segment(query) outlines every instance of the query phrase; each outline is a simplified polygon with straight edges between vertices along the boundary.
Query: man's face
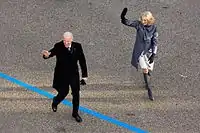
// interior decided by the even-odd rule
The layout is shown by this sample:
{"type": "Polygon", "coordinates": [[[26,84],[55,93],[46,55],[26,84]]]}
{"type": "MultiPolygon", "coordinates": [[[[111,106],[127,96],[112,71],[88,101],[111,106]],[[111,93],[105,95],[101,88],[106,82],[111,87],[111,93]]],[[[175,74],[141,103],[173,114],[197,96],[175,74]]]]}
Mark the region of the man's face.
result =
{"type": "Polygon", "coordinates": [[[68,36],[64,37],[64,44],[66,45],[70,45],[72,41],[72,37],[68,36]]]}

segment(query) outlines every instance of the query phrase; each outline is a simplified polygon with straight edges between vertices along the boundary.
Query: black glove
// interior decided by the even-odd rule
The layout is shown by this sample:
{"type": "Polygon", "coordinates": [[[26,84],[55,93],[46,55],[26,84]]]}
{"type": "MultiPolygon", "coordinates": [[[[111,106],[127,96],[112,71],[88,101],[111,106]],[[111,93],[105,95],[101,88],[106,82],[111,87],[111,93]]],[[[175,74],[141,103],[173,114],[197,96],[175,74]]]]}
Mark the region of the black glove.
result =
{"type": "Polygon", "coordinates": [[[121,14],[121,18],[123,22],[125,20],[125,16],[128,10],[127,8],[124,8],[121,14]]]}
{"type": "Polygon", "coordinates": [[[86,85],[86,83],[84,79],[81,79],[80,84],[81,85],[86,85]]]}
{"type": "Polygon", "coordinates": [[[150,64],[153,63],[155,55],[154,53],[150,56],[149,61],[150,64]]]}

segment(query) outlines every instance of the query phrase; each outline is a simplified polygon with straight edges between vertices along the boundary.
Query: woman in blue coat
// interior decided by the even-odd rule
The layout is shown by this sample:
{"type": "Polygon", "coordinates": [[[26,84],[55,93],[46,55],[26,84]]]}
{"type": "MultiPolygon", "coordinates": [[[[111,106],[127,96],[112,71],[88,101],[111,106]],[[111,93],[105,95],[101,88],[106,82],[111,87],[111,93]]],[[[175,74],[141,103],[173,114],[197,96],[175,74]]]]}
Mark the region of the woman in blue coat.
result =
{"type": "Polygon", "coordinates": [[[144,79],[146,86],[147,91],[148,89],[148,93],[149,99],[153,101],[154,100],[151,89],[148,82],[148,78],[147,77],[151,74],[148,72],[153,70],[154,62],[154,58],[157,52],[157,42],[158,34],[157,29],[154,23],[155,23],[155,20],[151,12],[147,11],[143,12],[140,17],[139,20],[128,20],[125,16],[127,12],[127,8],[124,8],[121,14],[121,21],[124,25],[128,26],[133,27],[137,30],[135,44],[133,50],[131,63],[138,71],[138,64],[143,71],[144,79]]]}

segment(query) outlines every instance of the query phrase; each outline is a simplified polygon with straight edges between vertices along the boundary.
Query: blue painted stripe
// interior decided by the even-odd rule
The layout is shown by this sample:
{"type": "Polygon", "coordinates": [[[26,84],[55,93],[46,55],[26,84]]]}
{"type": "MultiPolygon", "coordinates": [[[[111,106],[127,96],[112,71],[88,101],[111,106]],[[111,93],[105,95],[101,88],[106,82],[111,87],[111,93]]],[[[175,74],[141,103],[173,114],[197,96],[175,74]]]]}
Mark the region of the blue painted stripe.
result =
{"type": "MultiPolygon", "coordinates": [[[[81,111],[88,114],[96,117],[103,120],[111,123],[116,125],[127,129],[134,132],[139,133],[148,133],[148,132],[134,126],[128,124],[124,122],[122,122],[118,120],[102,114],[90,109],[80,106],[80,111],[81,111]]],[[[0,73],[0,77],[9,81],[16,84],[29,90],[37,93],[51,99],[55,96],[51,94],[46,91],[42,90],[38,88],[25,83],[16,79],[5,74],[1,72],[0,73]]],[[[68,106],[72,107],[72,106],[71,102],[65,99],[65,100],[62,101],[63,104],[68,106]]]]}

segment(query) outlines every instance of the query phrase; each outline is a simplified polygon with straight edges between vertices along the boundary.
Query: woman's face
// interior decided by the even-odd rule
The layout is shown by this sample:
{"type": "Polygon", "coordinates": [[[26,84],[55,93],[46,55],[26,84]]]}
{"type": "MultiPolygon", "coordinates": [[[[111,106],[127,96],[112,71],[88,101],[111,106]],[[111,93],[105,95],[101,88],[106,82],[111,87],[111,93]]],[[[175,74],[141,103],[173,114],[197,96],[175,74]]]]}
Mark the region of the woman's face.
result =
{"type": "Polygon", "coordinates": [[[142,17],[141,21],[143,25],[147,25],[148,23],[148,18],[146,17],[142,17]]]}

